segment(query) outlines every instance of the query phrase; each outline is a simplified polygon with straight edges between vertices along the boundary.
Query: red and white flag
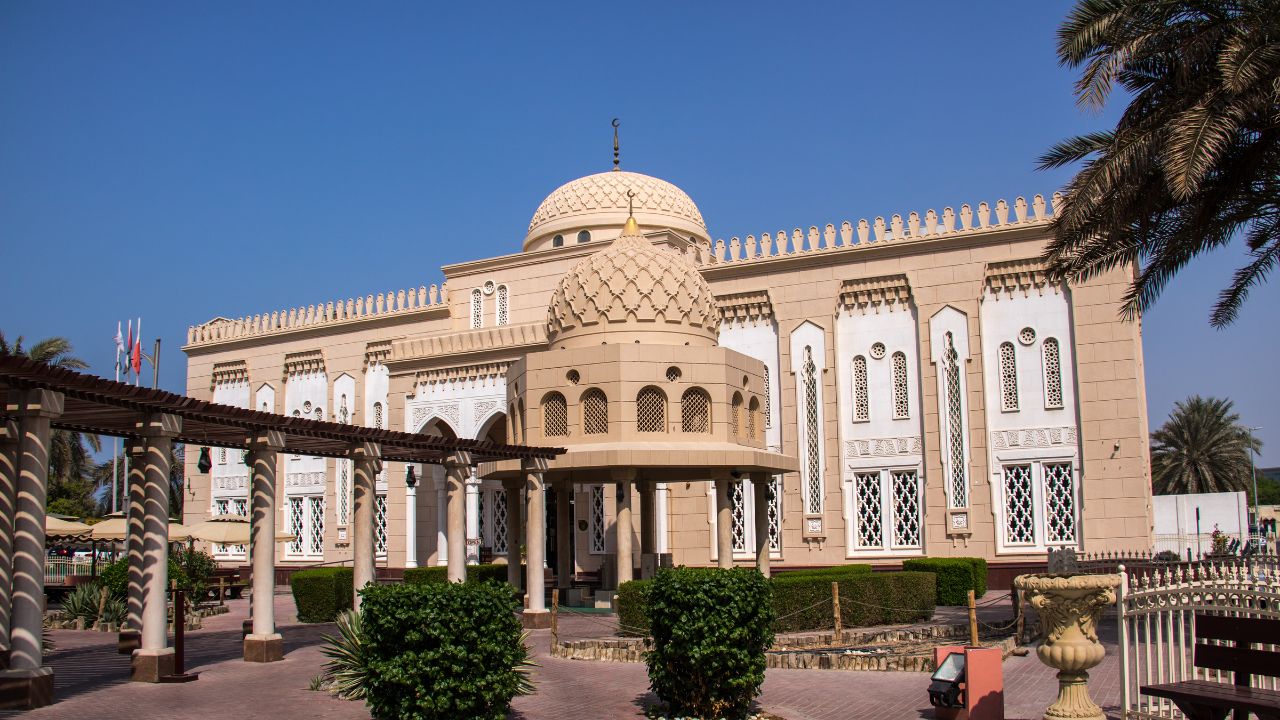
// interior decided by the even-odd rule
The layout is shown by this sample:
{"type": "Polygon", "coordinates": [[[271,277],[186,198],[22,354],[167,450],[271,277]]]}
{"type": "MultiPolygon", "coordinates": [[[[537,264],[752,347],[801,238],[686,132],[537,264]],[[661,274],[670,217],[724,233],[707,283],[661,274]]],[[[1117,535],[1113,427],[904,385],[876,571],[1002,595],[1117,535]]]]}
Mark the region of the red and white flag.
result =
{"type": "Polygon", "coordinates": [[[127,353],[126,347],[124,343],[124,338],[122,334],[122,326],[119,321],[117,327],[117,332],[114,337],[114,341],[116,352],[116,360],[115,360],[117,372],[120,370],[121,355],[127,353]]]}
{"type": "Polygon", "coordinates": [[[141,371],[141,346],[140,342],[141,336],[141,320],[139,317],[138,322],[138,336],[133,345],[131,362],[134,374],[140,376],[141,371]]]}
{"type": "Polygon", "coordinates": [[[133,326],[133,322],[131,318],[128,322],[128,332],[126,344],[123,349],[125,358],[124,368],[127,376],[132,371],[132,364],[130,356],[134,345],[133,326]]]}

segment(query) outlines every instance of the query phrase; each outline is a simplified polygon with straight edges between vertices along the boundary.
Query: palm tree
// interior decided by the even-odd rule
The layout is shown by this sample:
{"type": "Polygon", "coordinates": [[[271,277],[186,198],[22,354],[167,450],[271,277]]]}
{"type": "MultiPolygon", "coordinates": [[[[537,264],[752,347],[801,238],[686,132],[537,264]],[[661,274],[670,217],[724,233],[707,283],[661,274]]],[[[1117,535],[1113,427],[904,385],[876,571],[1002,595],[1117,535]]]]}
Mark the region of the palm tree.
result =
{"type": "MultiPolygon", "coordinates": [[[[55,429],[50,437],[49,480],[47,505],[52,511],[79,516],[94,514],[97,503],[92,499],[95,483],[92,478],[94,465],[88,448],[95,452],[101,451],[101,442],[98,435],[55,429]]],[[[53,366],[75,370],[88,369],[88,363],[74,355],[70,341],[62,337],[52,337],[41,340],[29,348],[23,348],[24,337],[19,336],[11,345],[0,330],[0,353],[24,357],[53,366]]]]}
{"type": "Polygon", "coordinates": [[[1230,400],[1214,398],[1201,398],[1198,394],[1176,404],[1167,421],[1157,430],[1151,433],[1151,457],[1153,489],[1156,494],[1244,491],[1248,490],[1252,470],[1250,452],[1259,452],[1263,443],[1251,436],[1248,428],[1241,424],[1230,400]]]}
{"type": "Polygon", "coordinates": [[[1214,307],[1209,321],[1219,328],[1233,323],[1250,289],[1261,283],[1280,260],[1280,11],[1280,0],[1080,0],[1059,29],[1057,51],[1061,64],[1083,70],[1075,88],[1078,105],[1100,110],[1117,84],[1131,98],[1116,128],[1063,140],[1040,158],[1041,170],[1084,161],[1081,170],[1064,189],[1065,203],[1052,224],[1054,235],[1045,255],[1051,276],[1067,280],[1087,279],[1123,265],[1141,264],[1122,306],[1124,315],[1131,318],[1150,307],[1170,280],[1199,254],[1224,246],[1242,232],[1248,249],[1248,262],[1239,268],[1214,307]]]}

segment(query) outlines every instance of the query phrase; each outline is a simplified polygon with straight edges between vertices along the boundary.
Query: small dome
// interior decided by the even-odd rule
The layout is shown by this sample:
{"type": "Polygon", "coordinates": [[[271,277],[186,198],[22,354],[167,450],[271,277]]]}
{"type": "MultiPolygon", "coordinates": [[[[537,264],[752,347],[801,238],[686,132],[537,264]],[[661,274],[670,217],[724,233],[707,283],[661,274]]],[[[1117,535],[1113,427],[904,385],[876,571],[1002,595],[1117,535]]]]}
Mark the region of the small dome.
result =
{"type": "Polygon", "coordinates": [[[608,247],[580,261],[561,278],[552,296],[548,311],[548,339],[554,347],[580,347],[605,343],[639,343],[653,345],[691,345],[707,347],[717,344],[719,318],[714,296],[708,284],[695,267],[681,254],[655,245],[642,235],[634,218],[629,218],[621,235],[608,247]]]}
{"type": "Polygon", "coordinates": [[[692,235],[702,239],[708,239],[706,226],[697,206],[687,194],[675,185],[660,179],[638,173],[614,170],[586,176],[562,185],[545,198],[533,215],[523,247],[527,250],[558,233],[622,226],[629,214],[628,189],[634,192],[634,211],[649,219],[653,226],[668,227],[683,235],[692,235]]]}

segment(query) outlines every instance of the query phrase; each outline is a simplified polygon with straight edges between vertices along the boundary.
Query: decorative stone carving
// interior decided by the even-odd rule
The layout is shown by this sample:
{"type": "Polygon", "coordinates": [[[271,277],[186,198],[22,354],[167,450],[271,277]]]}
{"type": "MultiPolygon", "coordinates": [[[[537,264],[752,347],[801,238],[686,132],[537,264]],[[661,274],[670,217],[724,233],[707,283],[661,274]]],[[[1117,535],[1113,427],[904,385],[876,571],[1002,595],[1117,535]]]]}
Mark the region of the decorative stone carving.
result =
{"type": "Polygon", "coordinates": [[[314,472],[300,472],[286,473],[285,478],[285,487],[288,489],[323,489],[325,483],[326,473],[322,471],[314,472]]]}
{"type": "Polygon", "coordinates": [[[563,216],[602,211],[628,212],[628,190],[634,191],[634,208],[636,213],[645,216],[654,214],[679,218],[701,227],[705,234],[705,223],[696,205],[686,193],[671,183],[646,175],[623,171],[610,171],[579,178],[559,187],[544,199],[532,217],[529,226],[529,237],[539,235],[540,226],[548,224],[563,216]]]}
{"type": "Polygon", "coordinates": [[[316,374],[325,372],[325,363],[323,353],[320,349],[286,354],[283,366],[283,380],[287,381],[290,376],[299,375],[316,374]]]}
{"type": "Polygon", "coordinates": [[[1118,574],[1092,575],[1029,574],[1015,577],[1014,586],[1040,617],[1046,635],[1037,650],[1037,657],[1045,664],[1058,670],[1059,698],[1045,711],[1045,720],[1104,720],[1105,714],[1091,699],[1088,692],[1088,670],[1102,662],[1106,651],[1097,638],[1097,623],[1102,610],[1116,601],[1116,589],[1122,580],[1118,574]]]}
{"type": "Polygon", "coordinates": [[[496,409],[500,407],[501,401],[494,399],[483,399],[475,401],[473,408],[473,423],[478,423],[485,418],[496,409]]]}
{"type": "Polygon", "coordinates": [[[236,360],[214,364],[211,380],[211,390],[218,385],[226,385],[247,383],[249,379],[246,360],[236,360]]]}
{"type": "Polygon", "coordinates": [[[247,475],[238,475],[234,476],[214,476],[212,479],[212,486],[215,491],[226,491],[235,492],[239,490],[241,494],[248,488],[248,479],[247,475]]]}
{"type": "Polygon", "coordinates": [[[767,290],[761,290],[730,294],[717,298],[722,324],[754,325],[771,320],[774,316],[771,300],[767,290]]]}
{"type": "Polygon", "coordinates": [[[460,421],[460,406],[456,403],[432,404],[421,405],[412,408],[411,426],[415,431],[431,418],[439,417],[447,421],[456,432],[461,426],[460,421]]]}
{"type": "Polygon", "coordinates": [[[907,277],[903,274],[842,281],[838,299],[838,306],[851,314],[856,311],[864,314],[869,311],[878,313],[882,308],[889,311],[908,308],[912,299],[911,290],[907,277]]]}
{"type": "Polygon", "coordinates": [[[876,457],[889,457],[913,455],[919,455],[922,451],[922,445],[920,436],[907,436],[894,438],[859,439],[846,441],[846,457],[851,458],[876,457]]]}
{"type": "Polygon", "coordinates": [[[991,432],[991,447],[996,450],[1048,448],[1058,446],[1074,446],[1077,441],[1077,429],[1071,425],[1066,427],[1036,428],[1027,428],[1012,430],[1000,430],[991,432]]]}

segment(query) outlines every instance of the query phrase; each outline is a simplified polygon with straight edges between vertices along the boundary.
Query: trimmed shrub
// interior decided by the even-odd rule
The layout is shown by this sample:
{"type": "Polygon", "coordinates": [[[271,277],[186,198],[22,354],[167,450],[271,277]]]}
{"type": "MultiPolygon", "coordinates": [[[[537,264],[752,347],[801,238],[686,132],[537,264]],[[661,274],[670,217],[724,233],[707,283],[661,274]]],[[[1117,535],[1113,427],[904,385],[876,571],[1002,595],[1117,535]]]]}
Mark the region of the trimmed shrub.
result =
{"type": "Polygon", "coordinates": [[[952,558],[921,558],[905,560],[903,564],[903,570],[931,572],[937,576],[937,601],[939,605],[967,605],[967,593],[970,589],[974,590],[975,598],[980,598],[986,591],[986,561],[980,558],[956,557],[952,558]]]}
{"type": "Polygon", "coordinates": [[[784,570],[773,573],[773,578],[785,577],[789,578],[796,577],[822,577],[841,576],[864,574],[869,574],[873,571],[871,565],[865,564],[848,564],[826,567],[795,570],[784,570]]]}
{"type": "Polygon", "coordinates": [[[778,632],[799,632],[833,627],[831,582],[839,583],[842,627],[857,627],[914,622],[932,617],[936,602],[935,579],[931,572],[888,572],[884,573],[853,573],[842,575],[781,575],[771,580],[773,609],[777,617],[773,628],[778,632]]]}
{"type": "Polygon", "coordinates": [[[668,705],[669,715],[734,719],[746,717],[762,685],[766,665],[765,652],[773,640],[773,614],[769,601],[769,584],[756,569],[678,568],[660,570],[649,588],[648,616],[653,638],[653,649],[645,653],[652,690],[668,705]]]}
{"type": "MultiPolygon", "coordinates": [[[[507,582],[507,574],[508,566],[504,564],[480,564],[466,566],[466,582],[483,582],[491,580],[503,583],[507,582]]],[[[448,581],[446,566],[432,566],[404,569],[404,582],[409,584],[430,583],[444,583],[448,581]]]]}
{"type": "Polygon", "coordinates": [[[331,622],[335,620],[342,611],[351,609],[353,605],[353,568],[333,567],[331,568],[316,568],[297,571],[290,576],[290,584],[297,611],[298,621],[305,623],[331,622]]]}
{"type": "MultiPolygon", "coordinates": [[[[111,596],[121,599],[127,599],[128,575],[128,558],[122,558],[101,569],[99,573],[98,579],[101,584],[109,589],[111,596]]],[[[174,557],[170,556],[168,560],[168,578],[170,582],[176,581],[179,588],[190,589],[190,581],[185,573],[174,557]]]]}
{"type": "Polygon", "coordinates": [[[514,598],[505,587],[492,583],[441,583],[428,582],[369,586],[362,590],[362,620],[367,666],[366,702],[375,720],[478,718],[498,720],[505,717],[512,698],[529,687],[522,671],[528,667],[528,656],[514,598]]]}
{"type": "Polygon", "coordinates": [[[653,580],[635,580],[620,584],[617,590],[617,614],[619,629],[619,634],[626,636],[647,636],[649,632],[648,607],[648,597],[653,580]]]}

